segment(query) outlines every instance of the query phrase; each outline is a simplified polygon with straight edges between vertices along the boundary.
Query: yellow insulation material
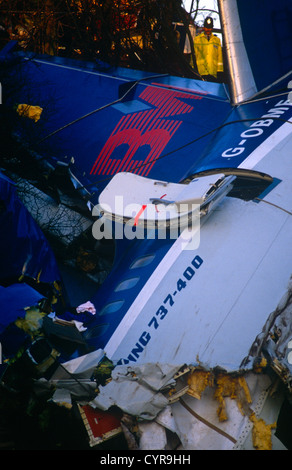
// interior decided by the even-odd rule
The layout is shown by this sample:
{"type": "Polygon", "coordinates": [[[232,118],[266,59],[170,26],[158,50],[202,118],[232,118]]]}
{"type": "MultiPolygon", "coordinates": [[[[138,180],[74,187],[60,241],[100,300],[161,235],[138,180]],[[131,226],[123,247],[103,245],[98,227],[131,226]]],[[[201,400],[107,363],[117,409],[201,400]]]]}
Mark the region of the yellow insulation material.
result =
{"type": "MultiPolygon", "coordinates": [[[[228,419],[226,412],[225,398],[235,399],[236,400],[241,413],[244,414],[243,407],[252,402],[252,401],[249,389],[245,379],[243,376],[234,377],[223,373],[216,376],[216,381],[214,397],[219,403],[217,413],[220,421],[224,421],[228,419]]],[[[197,399],[201,399],[203,391],[209,386],[214,388],[214,374],[208,371],[197,369],[192,372],[188,377],[188,384],[189,388],[187,393],[197,399]]]]}
{"type": "Polygon", "coordinates": [[[252,435],[253,445],[256,450],[272,450],[272,429],[276,428],[276,423],[271,424],[267,425],[263,419],[256,417],[254,413],[250,414],[250,419],[253,424],[252,435]]]}
{"type": "Polygon", "coordinates": [[[189,389],[187,393],[192,396],[198,399],[201,399],[202,394],[205,389],[207,386],[211,386],[213,383],[212,377],[210,372],[201,370],[195,370],[189,375],[188,379],[188,383],[189,389]]]}
{"type": "MultiPolygon", "coordinates": [[[[187,383],[189,387],[187,393],[197,399],[201,399],[204,390],[209,386],[215,389],[214,398],[219,404],[217,411],[218,418],[220,422],[226,421],[228,418],[226,410],[226,406],[225,399],[228,398],[236,401],[241,414],[248,416],[253,425],[252,432],[252,437],[253,445],[256,450],[272,450],[272,429],[276,428],[276,423],[270,424],[266,424],[264,420],[257,417],[250,407],[252,400],[249,388],[244,376],[234,376],[223,373],[218,374],[200,369],[194,369],[188,376],[187,383]]],[[[266,365],[265,359],[259,363],[255,373],[259,373],[266,365]]]]}
{"type": "Polygon", "coordinates": [[[219,402],[219,406],[217,410],[217,414],[219,418],[219,421],[224,421],[228,419],[226,412],[226,407],[224,398],[235,399],[242,414],[243,414],[243,406],[252,402],[249,389],[244,377],[234,377],[227,375],[221,374],[216,378],[217,385],[214,396],[217,400],[219,402]]]}
{"type": "Polygon", "coordinates": [[[42,108],[38,106],[34,106],[26,104],[19,104],[16,110],[19,115],[24,117],[28,117],[30,119],[34,120],[34,122],[37,122],[40,118],[43,110],[42,108]]]}

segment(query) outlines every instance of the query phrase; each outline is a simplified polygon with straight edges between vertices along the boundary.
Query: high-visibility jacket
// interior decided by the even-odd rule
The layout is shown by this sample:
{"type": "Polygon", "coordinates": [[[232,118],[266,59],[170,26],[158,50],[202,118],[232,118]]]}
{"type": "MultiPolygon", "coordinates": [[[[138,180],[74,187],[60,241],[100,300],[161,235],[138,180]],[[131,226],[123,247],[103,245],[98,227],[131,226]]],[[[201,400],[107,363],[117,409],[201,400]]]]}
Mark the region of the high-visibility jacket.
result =
{"type": "Polygon", "coordinates": [[[223,63],[221,42],[219,38],[215,35],[211,34],[209,42],[204,32],[195,37],[194,42],[194,48],[196,57],[196,61],[198,69],[199,75],[211,75],[217,78],[217,72],[223,72],[223,63]]]}

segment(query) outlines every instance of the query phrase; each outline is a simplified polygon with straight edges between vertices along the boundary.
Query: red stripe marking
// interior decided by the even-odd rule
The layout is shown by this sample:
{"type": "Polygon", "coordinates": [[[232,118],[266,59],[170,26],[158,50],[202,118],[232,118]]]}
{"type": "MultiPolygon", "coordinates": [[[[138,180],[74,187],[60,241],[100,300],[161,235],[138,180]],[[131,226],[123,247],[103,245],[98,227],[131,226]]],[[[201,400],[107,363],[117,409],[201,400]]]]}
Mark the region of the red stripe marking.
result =
{"type": "Polygon", "coordinates": [[[147,205],[142,205],[141,209],[139,211],[136,215],[134,221],[134,226],[137,226],[138,222],[139,219],[141,215],[144,211],[146,209],[147,205]]]}

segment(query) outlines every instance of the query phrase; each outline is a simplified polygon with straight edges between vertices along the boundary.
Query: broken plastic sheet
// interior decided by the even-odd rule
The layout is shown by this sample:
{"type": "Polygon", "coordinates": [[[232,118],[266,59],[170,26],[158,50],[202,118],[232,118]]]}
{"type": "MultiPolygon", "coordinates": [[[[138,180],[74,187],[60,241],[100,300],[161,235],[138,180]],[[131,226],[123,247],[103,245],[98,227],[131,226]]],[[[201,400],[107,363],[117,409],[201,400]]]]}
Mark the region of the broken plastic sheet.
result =
{"type": "Polygon", "coordinates": [[[142,420],[153,420],[158,414],[162,410],[168,405],[169,401],[160,391],[175,384],[173,377],[179,370],[182,366],[176,366],[165,364],[152,364],[148,363],[132,367],[126,366],[117,366],[112,373],[112,380],[106,385],[100,388],[100,392],[90,403],[91,407],[107,410],[112,406],[116,406],[125,412],[142,420]]]}

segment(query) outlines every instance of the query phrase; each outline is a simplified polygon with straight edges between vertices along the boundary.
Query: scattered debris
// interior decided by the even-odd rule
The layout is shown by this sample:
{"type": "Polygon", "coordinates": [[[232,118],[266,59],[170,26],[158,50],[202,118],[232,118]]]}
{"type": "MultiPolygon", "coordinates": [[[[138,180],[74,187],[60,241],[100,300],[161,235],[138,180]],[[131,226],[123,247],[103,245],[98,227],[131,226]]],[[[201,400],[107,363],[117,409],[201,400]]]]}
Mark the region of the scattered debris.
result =
{"type": "Polygon", "coordinates": [[[27,117],[30,119],[32,119],[35,123],[38,122],[41,116],[43,109],[41,108],[42,107],[25,104],[18,104],[16,111],[20,116],[27,117]]]}
{"type": "Polygon", "coordinates": [[[122,425],[121,421],[122,413],[118,410],[105,412],[101,410],[92,408],[90,405],[78,405],[79,410],[89,437],[89,443],[90,447],[94,447],[104,441],[113,437],[122,432],[122,425]]]}
{"type": "MultiPolygon", "coordinates": [[[[98,448],[118,437],[128,449],[181,450],[250,449],[265,450],[284,448],[277,436],[280,415],[286,396],[291,400],[292,376],[292,279],[281,302],[266,320],[290,272],[285,252],[278,256],[279,246],[289,246],[287,218],[291,215],[284,171],[288,168],[286,130],[291,108],[280,92],[268,97],[262,93],[285,77],[279,63],[278,80],[267,76],[262,91],[254,89],[258,72],[242,54],[246,34],[237,19],[242,43],[226,37],[235,47],[226,50],[229,63],[251,72],[231,78],[231,100],[226,86],[216,82],[186,83],[196,73],[178,59],[173,67],[183,73],[183,80],[174,80],[158,66],[161,76],[120,70],[113,75],[107,65],[89,64],[73,67],[76,80],[68,95],[65,88],[73,65],[61,59],[36,60],[32,53],[15,55],[11,44],[1,53],[5,70],[3,83],[12,82],[4,101],[3,133],[16,140],[3,160],[10,170],[37,165],[17,180],[18,193],[29,212],[23,209],[6,177],[0,175],[0,214],[2,227],[11,229],[1,239],[3,262],[0,297],[3,314],[0,319],[1,362],[0,373],[0,436],[6,436],[8,447],[18,447],[23,428],[12,433],[11,421],[18,423],[19,413],[32,432],[22,438],[33,442],[39,430],[48,439],[47,446],[66,447],[76,426],[83,436],[75,447],[98,448]],[[155,176],[149,187],[149,207],[156,218],[159,212],[156,206],[170,203],[164,188],[172,184],[183,190],[183,201],[204,201],[225,203],[223,196],[231,194],[236,200],[226,204],[227,210],[214,211],[214,231],[205,225],[208,238],[201,244],[206,253],[205,275],[195,273],[204,261],[201,257],[187,258],[175,242],[174,250],[149,243],[156,256],[149,255],[139,238],[124,251],[117,247],[117,258],[121,261],[112,272],[114,283],[102,300],[106,305],[92,305],[77,279],[78,290],[70,286],[70,303],[59,287],[59,271],[39,227],[57,243],[63,269],[72,267],[97,287],[108,274],[111,262],[100,255],[105,245],[87,238],[94,222],[89,210],[107,190],[104,184],[117,172],[112,181],[123,181],[130,205],[141,186],[132,187],[127,171],[143,174],[146,183],[155,163],[155,176]],[[118,356],[124,345],[115,345],[115,352],[110,350],[108,339],[90,343],[90,320],[106,317],[107,332],[119,326],[114,333],[133,351],[117,364],[108,358],[118,356]],[[173,355],[165,353],[166,361],[185,360],[182,345],[190,351],[187,364],[143,362],[146,344],[152,339],[154,358],[166,344],[171,344],[173,355]],[[217,298],[209,305],[194,296],[209,298],[205,285],[222,294],[220,318],[217,298]],[[125,337],[119,333],[129,328],[128,311],[143,330],[132,331],[125,337]],[[25,72],[25,95],[17,92],[20,82],[15,63],[25,72]],[[177,154],[181,164],[173,166],[162,158],[186,148],[190,149],[177,154]],[[189,199],[195,180],[205,181],[202,192],[189,199]],[[237,348],[238,337],[245,326],[248,333],[241,348],[237,348]],[[199,319],[195,329],[182,313],[199,319]],[[83,87],[90,91],[83,97],[71,92],[83,87]],[[161,164],[168,181],[157,181],[161,164]],[[206,162],[212,173],[203,176],[200,171],[206,162]],[[25,104],[28,95],[43,107],[25,104]],[[198,348],[193,341],[193,331],[203,341],[198,348]],[[222,157],[232,166],[221,173],[222,157]],[[198,288],[186,287],[195,274],[198,288]],[[235,315],[223,330],[222,325],[231,314],[231,305],[235,315]],[[225,126],[236,124],[234,133],[225,133],[225,126]],[[166,276],[173,270],[175,277],[180,270],[184,280],[166,276]],[[233,240],[218,250],[221,238],[233,240]],[[74,303],[75,291],[81,291],[82,300],[74,303]],[[256,94],[260,105],[247,103],[256,94]],[[254,311],[246,320],[245,313],[251,304],[254,311]],[[233,371],[229,369],[232,354],[236,356],[233,371]],[[259,158],[253,158],[259,148],[266,148],[259,158]],[[265,304],[261,298],[269,291],[269,301],[265,304]],[[206,353],[201,362],[196,362],[200,352],[206,353]],[[240,267],[241,257],[251,262],[240,267]],[[279,281],[274,293],[271,288],[275,279],[279,281]],[[189,303],[181,293],[189,291],[189,303]],[[28,154],[37,157],[24,163],[28,154]],[[5,123],[7,112],[13,122],[5,123]],[[274,217],[267,210],[279,210],[274,217]],[[271,261],[275,278],[270,277],[271,261]],[[221,175],[229,183],[221,185],[221,175]],[[47,168],[37,176],[40,166],[47,168]],[[136,365],[117,365],[122,361],[136,365]],[[276,154],[273,165],[270,151],[276,154]],[[148,264],[149,258],[158,264],[148,264]],[[165,319],[177,319],[174,324],[165,319]],[[46,75],[47,68],[55,71],[46,75]],[[246,79],[250,82],[245,93],[246,79]],[[72,140],[73,130],[78,138],[72,140]]],[[[125,31],[110,40],[105,51],[93,25],[86,25],[94,40],[93,53],[101,58],[110,50],[111,64],[121,49],[112,47],[115,42],[132,55],[126,63],[147,62],[148,51],[161,51],[173,61],[175,48],[173,18],[162,15],[164,2],[160,3],[160,8],[151,14],[151,39],[139,35],[142,48],[126,47],[125,31]]],[[[19,46],[27,47],[29,28],[18,27],[19,46]]],[[[141,29],[147,12],[135,11],[134,25],[141,29]]],[[[144,203],[135,217],[135,227],[146,215],[144,203]]],[[[115,208],[114,216],[132,216],[130,208],[122,207],[122,215],[115,208]]],[[[94,324],[97,340],[105,334],[100,324],[94,324]]],[[[113,201],[123,188],[118,183],[111,195],[113,201]]],[[[72,43],[72,48],[86,59],[86,54],[72,43]]],[[[240,12],[233,8],[233,19],[240,12]]]]}
{"type": "MultiPolygon", "coordinates": [[[[47,284],[40,282],[41,270],[35,280],[30,279],[26,261],[17,284],[5,288],[5,292],[22,299],[22,305],[15,304],[15,314],[10,302],[10,316],[2,326],[1,342],[5,345],[5,337],[12,327],[15,341],[13,352],[5,358],[1,381],[1,391],[26,400],[25,413],[32,417],[40,405],[43,410],[39,414],[39,425],[42,430],[48,429],[51,412],[57,407],[75,418],[86,433],[86,441],[89,448],[96,448],[115,438],[123,438],[125,447],[129,449],[217,449],[252,448],[261,450],[281,447],[275,436],[278,415],[283,401],[279,392],[279,384],[273,374],[277,373],[289,390],[291,383],[291,366],[289,361],[291,301],[291,284],[276,310],[269,317],[261,333],[256,339],[247,358],[243,361],[243,368],[235,373],[183,364],[179,365],[165,364],[116,365],[108,358],[103,350],[87,351],[82,333],[87,330],[87,319],[98,314],[91,301],[83,301],[76,308],[59,313],[62,291],[58,281],[47,284]],[[280,397],[272,413],[264,413],[265,405],[275,392],[280,397]],[[77,357],[72,359],[73,350],[78,351],[77,357]],[[70,359],[66,360],[69,345],[70,359]],[[244,367],[252,363],[252,370],[244,367]]],[[[87,249],[81,246],[77,252],[76,265],[86,275],[94,273],[100,260],[87,249]]],[[[2,300],[7,303],[4,294],[2,289],[2,300]]]]}

